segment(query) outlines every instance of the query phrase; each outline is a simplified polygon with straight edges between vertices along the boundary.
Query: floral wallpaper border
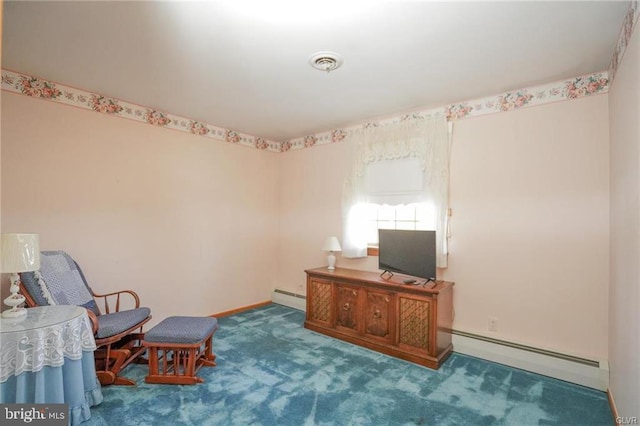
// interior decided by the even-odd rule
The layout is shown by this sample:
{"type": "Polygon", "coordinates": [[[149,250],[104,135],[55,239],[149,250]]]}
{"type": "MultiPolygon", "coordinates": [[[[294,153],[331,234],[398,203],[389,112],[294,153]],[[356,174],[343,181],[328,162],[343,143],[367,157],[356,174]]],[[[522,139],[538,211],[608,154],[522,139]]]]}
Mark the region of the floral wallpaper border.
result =
{"type": "Polygon", "coordinates": [[[382,121],[369,122],[359,125],[346,128],[332,130],[282,142],[281,151],[286,151],[333,143],[341,141],[351,132],[365,127],[378,126],[385,123],[416,119],[423,119],[428,116],[445,112],[448,121],[480,116],[493,113],[503,112],[560,101],[572,100],[591,95],[600,94],[608,92],[609,80],[607,71],[595,73],[557,82],[526,88],[519,89],[501,94],[453,104],[442,107],[395,117],[382,121]]]}
{"type": "Polygon", "coordinates": [[[615,49],[611,59],[608,72],[611,84],[614,80],[618,67],[621,62],[629,42],[633,34],[634,28],[638,21],[640,16],[640,11],[637,0],[634,0],[630,2],[628,10],[625,17],[615,49]]]}
{"type": "Polygon", "coordinates": [[[281,143],[202,122],[149,108],[102,95],[67,86],[38,78],[3,69],[1,76],[1,88],[7,91],[93,111],[145,123],[159,127],[167,128],[244,146],[272,152],[281,152],[281,143]]]}
{"type": "Polygon", "coordinates": [[[172,129],[244,146],[272,152],[284,152],[343,141],[350,132],[365,127],[378,126],[385,123],[424,118],[428,116],[444,112],[449,121],[507,111],[554,102],[576,99],[591,95],[607,93],[609,85],[608,71],[604,71],[548,84],[515,90],[501,94],[453,104],[444,107],[411,113],[386,119],[310,135],[278,142],[220,127],[93,93],[7,70],[2,70],[1,85],[2,89],[32,97],[43,99],[149,124],[160,127],[172,129]]]}

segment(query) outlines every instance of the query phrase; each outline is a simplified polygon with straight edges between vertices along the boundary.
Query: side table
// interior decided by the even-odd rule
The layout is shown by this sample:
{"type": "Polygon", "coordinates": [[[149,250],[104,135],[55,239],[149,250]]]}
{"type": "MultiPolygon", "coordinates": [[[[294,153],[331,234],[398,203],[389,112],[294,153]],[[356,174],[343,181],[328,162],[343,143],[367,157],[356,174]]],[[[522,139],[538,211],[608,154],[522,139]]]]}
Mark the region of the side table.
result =
{"type": "Polygon", "coordinates": [[[59,305],[28,308],[26,317],[0,319],[0,403],[62,403],[69,404],[69,424],[74,426],[91,418],[90,407],[102,403],[102,395],[100,385],[96,375],[93,353],[96,347],[91,325],[85,309],[77,306],[59,305]]]}

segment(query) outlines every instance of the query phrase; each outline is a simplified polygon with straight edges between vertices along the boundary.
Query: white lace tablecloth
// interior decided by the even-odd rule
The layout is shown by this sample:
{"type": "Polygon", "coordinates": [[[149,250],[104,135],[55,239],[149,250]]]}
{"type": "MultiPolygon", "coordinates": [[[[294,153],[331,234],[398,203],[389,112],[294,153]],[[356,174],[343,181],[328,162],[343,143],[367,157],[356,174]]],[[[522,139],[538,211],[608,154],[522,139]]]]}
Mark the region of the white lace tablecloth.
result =
{"type": "Polygon", "coordinates": [[[45,366],[59,367],[63,365],[65,358],[76,360],[82,359],[83,351],[94,351],[96,347],[91,324],[85,309],[77,306],[59,305],[29,308],[26,317],[16,319],[14,318],[0,319],[0,383],[6,382],[11,375],[17,376],[26,371],[33,372],[39,371],[45,366]]]}

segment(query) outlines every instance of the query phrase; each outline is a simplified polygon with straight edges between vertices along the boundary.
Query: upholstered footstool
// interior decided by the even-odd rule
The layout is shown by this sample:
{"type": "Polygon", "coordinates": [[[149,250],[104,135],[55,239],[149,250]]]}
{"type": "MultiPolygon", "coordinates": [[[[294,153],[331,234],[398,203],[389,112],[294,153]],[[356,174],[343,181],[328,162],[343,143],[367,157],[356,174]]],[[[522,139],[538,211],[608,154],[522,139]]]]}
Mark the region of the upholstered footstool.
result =
{"type": "Polygon", "coordinates": [[[149,371],[145,381],[149,383],[170,384],[189,384],[204,383],[203,379],[195,375],[202,366],[215,366],[215,356],[212,351],[212,336],[218,328],[217,319],[212,317],[195,317],[173,316],[165,319],[155,326],[145,334],[142,344],[148,348],[149,371]]]}

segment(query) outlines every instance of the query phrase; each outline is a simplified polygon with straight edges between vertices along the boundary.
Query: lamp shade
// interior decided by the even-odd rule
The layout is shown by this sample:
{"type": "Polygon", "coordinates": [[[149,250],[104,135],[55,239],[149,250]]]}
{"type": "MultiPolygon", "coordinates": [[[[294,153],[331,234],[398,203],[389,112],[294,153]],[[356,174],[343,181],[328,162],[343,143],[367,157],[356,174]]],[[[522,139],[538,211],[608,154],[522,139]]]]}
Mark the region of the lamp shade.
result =
{"type": "Polygon", "coordinates": [[[40,268],[40,259],[39,240],[37,234],[1,234],[0,263],[0,272],[7,273],[17,273],[22,272],[35,271],[40,268]]]}
{"type": "Polygon", "coordinates": [[[342,251],[341,246],[336,236],[332,236],[327,238],[323,246],[322,250],[325,251],[339,252],[342,251]]]}

